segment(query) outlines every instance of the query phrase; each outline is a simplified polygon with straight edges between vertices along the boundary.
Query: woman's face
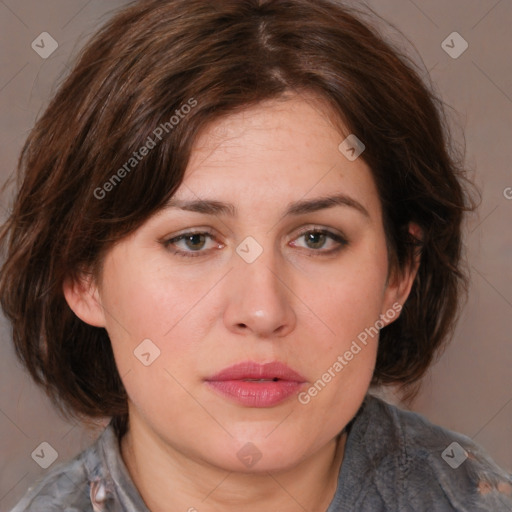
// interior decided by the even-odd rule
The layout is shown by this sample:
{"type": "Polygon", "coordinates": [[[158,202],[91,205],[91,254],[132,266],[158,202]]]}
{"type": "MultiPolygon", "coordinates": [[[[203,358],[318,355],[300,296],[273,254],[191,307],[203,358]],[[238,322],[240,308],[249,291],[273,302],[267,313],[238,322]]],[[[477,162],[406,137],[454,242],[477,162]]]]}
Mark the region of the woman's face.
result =
{"type": "Polygon", "coordinates": [[[202,133],[195,146],[185,179],[173,199],[176,205],[161,210],[133,234],[116,245],[106,256],[100,287],[89,292],[94,299],[86,313],[75,305],[76,313],[91,324],[106,326],[121,376],[129,397],[130,421],[145,425],[167,446],[191,458],[232,471],[262,471],[288,469],[319,450],[335,438],[356,413],[368,389],[374,368],[378,341],[375,328],[394,320],[408,294],[413,277],[387,285],[388,263],[379,198],[369,169],[360,157],[351,162],[338,147],[344,138],[328,121],[317,105],[295,96],[287,102],[271,102],[218,121],[202,133]],[[281,362],[298,374],[292,377],[270,367],[268,374],[249,374],[248,367],[222,381],[211,378],[229,366],[251,362],[257,364],[281,362]],[[247,382],[262,375],[267,381],[247,382]]]}

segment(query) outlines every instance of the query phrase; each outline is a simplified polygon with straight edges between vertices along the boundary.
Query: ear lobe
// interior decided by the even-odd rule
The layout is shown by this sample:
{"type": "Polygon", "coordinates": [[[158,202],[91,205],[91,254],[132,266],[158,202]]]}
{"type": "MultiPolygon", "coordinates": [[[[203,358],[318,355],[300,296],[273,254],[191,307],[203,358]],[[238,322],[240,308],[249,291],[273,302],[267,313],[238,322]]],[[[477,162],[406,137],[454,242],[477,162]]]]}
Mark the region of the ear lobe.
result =
{"type": "Polygon", "coordinates": [[[90,325],[98,327],[106,327],[105,317],[99,294],[98,289],[91,274],[81,273],[79,278],[75,279],[70,278],[66,278],[63,284],[63,294],[70,308],[81,320],[90,325]]]}
{"type": "MultiPolygon", "coordinates": [[[[385,292],[386,298],[384,302],[385,306],[389,310],[393,304],[399,303],[401,308],[408,298],[417,274],[421,261],[421,250],[416,249],[415,247],[413,261],[411,265],[401,273],[395,273],[393,283],[389,283],[385,292]]],[[[416,224],[411,222],[409,225],[409,233],[415,238],[423,242],[423,230],[416,224]]]]}

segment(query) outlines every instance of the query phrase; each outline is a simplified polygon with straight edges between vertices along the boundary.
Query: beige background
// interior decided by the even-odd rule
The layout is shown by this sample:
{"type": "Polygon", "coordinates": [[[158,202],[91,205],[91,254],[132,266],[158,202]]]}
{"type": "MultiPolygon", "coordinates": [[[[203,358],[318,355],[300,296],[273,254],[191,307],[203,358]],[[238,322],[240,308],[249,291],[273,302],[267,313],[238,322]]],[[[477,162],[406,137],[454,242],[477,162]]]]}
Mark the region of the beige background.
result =
{"type": "MultiPolygon", "coordinates": [[[[425,414],[431,421],[468,435],[483,446],[500,465],[512,472],[512,346],[511,340],[512,294],[511,263],[512,178],[511,167],[512,115],[512,70],[510,25],[512,21],[511,1],[441,0],[373,0],[368,4],[406,35],[414,46],[408,51],[430,75],[443,99],[453,108],[452,119],[459,127],[455,134],[461,139],[464,130],[467,146],[467,162],[484,194],[479,214],[471,219],[467,228],[468,252],[472,275],[471,294],[450,347],[425,379],[423,390],[411,409],[425,414]],[[453,31],[460,33],[470,46],[459,58],[453,60],[440,45],[453,31]]],[[[0,78],[0,169],[2,182],[13,172],[18,154],[29,130],[67,71],[70,59],[98,26],[108,18],[108,12],[126,3],[121,0],[0,0],[1,73],[0,78]],[[49,32],[60,46],[48,59],[42,59],[31,47],[32,41],[42,32],[49,32]]],[[[58,463],[69,459],[87,446],[96,434],[60,419],[44,396],[34,385],[15,359],[10,340],[9,327],[1,316],[0,376],[0,511],[7,511],[15,504],[33,481],[45,472],[31,459],[31,453],[44,440],[58,451],[58,463]]],[[[2,218],[8,209],[10,199],[7,194],[0,203],[2,218]]]]}

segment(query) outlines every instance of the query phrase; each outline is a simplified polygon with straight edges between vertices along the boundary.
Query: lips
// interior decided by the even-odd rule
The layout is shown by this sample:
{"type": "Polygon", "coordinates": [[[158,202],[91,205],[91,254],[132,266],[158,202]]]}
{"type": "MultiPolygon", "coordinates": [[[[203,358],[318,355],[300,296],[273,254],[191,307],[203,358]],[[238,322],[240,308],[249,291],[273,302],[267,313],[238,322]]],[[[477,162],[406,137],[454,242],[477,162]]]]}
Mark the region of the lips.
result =
{"type": "Polygon", "coordinates": [[[206,380],[209,381],[222,381],[243,380],[288,381],[302,383],[307,380],[297,372],[293,370],[285,364],[277,361],[264,364],[260,364],[248,361],[236,364],[223,370],[206,380]]]}
{"type": "Polygon", "coordinates": [[[281,362],[274,362],[263,364],[259,364],[252,362],[244,362],[229,367],[205,380],[208,387],[224,397],[241,405],[251,407],[271,407],[277,405],[299,391],[306,381],[304,377],[281,362]]]}

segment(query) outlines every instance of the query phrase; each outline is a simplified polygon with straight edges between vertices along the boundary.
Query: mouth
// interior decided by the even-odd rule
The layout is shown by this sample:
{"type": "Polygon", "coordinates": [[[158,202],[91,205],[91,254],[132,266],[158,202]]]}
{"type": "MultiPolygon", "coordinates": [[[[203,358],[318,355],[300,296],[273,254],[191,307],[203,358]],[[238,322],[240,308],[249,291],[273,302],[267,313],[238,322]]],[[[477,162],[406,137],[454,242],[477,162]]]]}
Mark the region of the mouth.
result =
{"type": "Polygon", "coordinates": [[[277,361],[261,364],[250,361],[246,361],[227,367],[216,374],[206,379],[208,381],[224,381],[233,380],[256,381],[277,381],[306,382],[306,379],[296,371],[285,364],[277,361]]]}
{"type": "Polygon", "coordinates": [[[243,381],[250,382],[268,382],[272,381],[276,382],[280,380],[281,379],[276,378],[270,379],[242,379],[243,381]]]}
{"type": "Polygon", "coordinates": [[[276,361],[264,364],[260,364],[249,361],[233,365],[204,380],[209,388],[224,397],[241,405],[249,407],[271,407],[279,404],[298,392],[307,381],[303,376],[283,363],[276,361]]]}

